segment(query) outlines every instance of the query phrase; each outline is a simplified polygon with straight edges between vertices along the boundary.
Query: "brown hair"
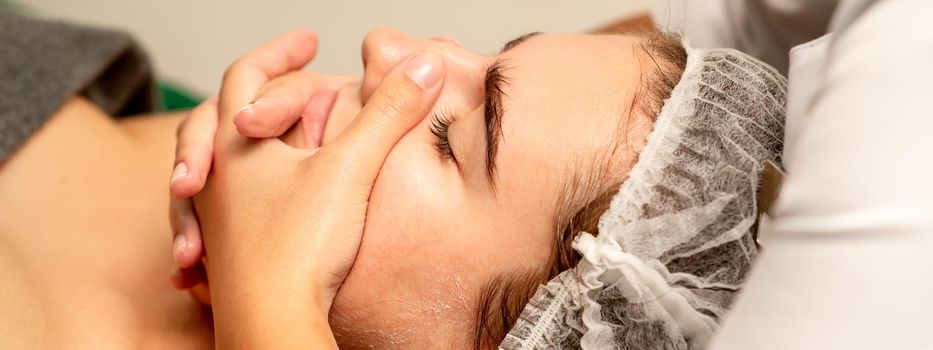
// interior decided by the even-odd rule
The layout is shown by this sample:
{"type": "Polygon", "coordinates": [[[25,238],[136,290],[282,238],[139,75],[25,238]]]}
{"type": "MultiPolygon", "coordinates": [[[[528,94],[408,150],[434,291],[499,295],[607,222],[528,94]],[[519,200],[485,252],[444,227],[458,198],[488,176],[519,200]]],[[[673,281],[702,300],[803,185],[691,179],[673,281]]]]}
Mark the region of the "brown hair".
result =
{"type": "MultiPolygon", "coordinates": [[[[580,259],[579,254],[570,247],[573,240],[581,231],[597,234],[599,217],[607,210],[612,199],[618,191],[627,174],[611,168],[610,164],[618,145],[614,145],[602,154],[592,158],[588,173],[575,172],[569,177],[559,198],[555,240],[548,264],[544,267],[527,271],[503,273],[485,284],[480,293],[476,311],[475,338],[474,349],[496,348],[503,340],[538,287],[558,274],[575,266],[580,259]]],[[[640,116],[649,120],[653,124],[666,100],[679,80],[686,66],[687,54],[677,34],[653,32],[626,33],[644,38],[639,45],[647,59],[638,61],[652,65],[642,70],[641,81],[629,110],[629,118],[640,116]]],[[[616,137],[614,141],[621,143],[621,137],[616,137]]]]}

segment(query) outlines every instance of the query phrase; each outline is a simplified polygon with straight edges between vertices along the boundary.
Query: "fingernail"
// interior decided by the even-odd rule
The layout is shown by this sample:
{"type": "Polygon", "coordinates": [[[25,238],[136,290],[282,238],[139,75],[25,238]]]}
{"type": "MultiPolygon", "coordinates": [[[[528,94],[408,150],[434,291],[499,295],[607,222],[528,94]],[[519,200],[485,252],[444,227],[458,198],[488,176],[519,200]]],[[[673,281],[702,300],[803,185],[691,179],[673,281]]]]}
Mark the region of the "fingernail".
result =
{"type": "Polygon", "coordinates": [[[424,90],[434,87],[441,80],[441,67],[442,63],[440,57],[436,54],[429,52],[425,52],[416,55],[407,62],[404,72],[413,82],[424,90]]]}
{"type": "Polygon", "coordinates": [[[176,263],[179,263],[182,255],[187,244],[186,236],[182,233],[180,233],[175,236],[173,245],[174,257],[176,263]]]}
{"type": "Polygon", "coordinates": [[[174,183],[177,179],[187,176],[188,170],[187,165],[183,162],[179,162],[175,167],[172,174],[171,178],[170,183],[174,183]]]}
{"type": "Polygon", "coordinates": [[[258,102],[256,102],[254,101],[242,107],[237,113],[237,115],[245,113],[249,113],[253,112],[254,105],[258,102]]]}

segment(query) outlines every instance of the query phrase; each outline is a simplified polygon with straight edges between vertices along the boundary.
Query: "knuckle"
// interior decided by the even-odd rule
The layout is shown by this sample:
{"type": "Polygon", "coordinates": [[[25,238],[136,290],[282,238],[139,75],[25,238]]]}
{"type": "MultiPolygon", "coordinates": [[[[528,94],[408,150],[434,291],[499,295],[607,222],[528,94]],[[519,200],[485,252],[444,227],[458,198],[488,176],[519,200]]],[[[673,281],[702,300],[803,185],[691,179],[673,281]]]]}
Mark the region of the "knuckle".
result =
{"type": "Polygon", "coordinates": [[[193,121],[201,116],[205,113],[207,113],[209,105],[208,102],[203,102],[190,111],[182,120],[178,125],[175,130],[176,134],[176,139],[181,142],[184,138],[187,130],[188,130],[192,127],[193,121]]]}
{"type": "Polygon", "coordinates": [[[387,103],[383,104],[375,105],[380,115],[387,117],[392,117],[401,114],[402,110],[400,106],[396,103],[387,103]]]}
{"type": "Polygon", "coordinates": [[[281,87],[292,89],[313,89],[322,86],[326,80],[325,76],[312,72],[299,70],[297,71],[290,72],[284,75],[279,79],[274,80],[273,82],[279,82],[281,87]]]}
{"type": "Polygon", "coordinates": [[[308,91],[312,91],[323,86],[327,78],[317,73],[302,71],[295,71],[288,73],[270,81],[260,88],[257,97],[274,96],[280,95],[289,98],[296,99],[308,91]]]}
{"type": "Polygon", "coordinates": [[[243,71],[249,68],[251,64],[245,57],[241,57],[232,63],[224,72],[223,77],[223,81],[229,80],[235,77],[243,71]]]}
{"type": "Polygon", "coordinates": [[[187,115],[178,125],[175,130],[176,141],[180,144],[189,142],[198,143],[209,137],[212,138],[216,131],[217,106],[215,101],[208,100],[203,102],[190,111],[187,115]]]}
{"type": "Polygon", "coordinates": [[[412,107],[415,94],[406,87],[397,87],[389,89],[383,88],[376,91],[375,101],[377,101],[376,108],[378,108],[378,112],[385,116],[390,117],[401,115],[410,111],[412,107]]]}
{"type": "Polygon", "coordinates": [[[362,86],[362,81],[357,80],[348,82],[340,87],[338,91],[340,95],[345,95],[354,93],[358,94],[362,86]]]}
{"type": "Polygon", "coordinates": [[[183,141],[182,137],[185,131],[189,125],[191,119],[193,115],[193,111],[192,113],[190,113],[180,122],[176,128],[175,133],[176,141],[179,143],[183,141]]]}

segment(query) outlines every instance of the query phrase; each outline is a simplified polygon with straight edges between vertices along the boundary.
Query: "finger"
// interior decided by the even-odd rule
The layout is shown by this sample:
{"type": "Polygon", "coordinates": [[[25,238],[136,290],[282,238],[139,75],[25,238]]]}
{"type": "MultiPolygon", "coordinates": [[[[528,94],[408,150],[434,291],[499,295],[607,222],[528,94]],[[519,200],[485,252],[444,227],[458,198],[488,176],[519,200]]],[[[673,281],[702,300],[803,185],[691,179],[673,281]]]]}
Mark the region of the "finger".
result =
{"type": "Polygon", "coordinates": [[[220,133],[233,132],[234,126],[231,120],[239,109],[255,98],[256,94],[266,82],[287,72],[301,68],[309,62],[315,54],[317,49],[317,38],[313,32],[306,30],[297,30],[286,34],[248,53],[230,66],[224,75],[221,91],[221,109],[226,115],[221,116],[221,125],[220,133]]]}
{"type": "Polygon", "coordinates": [[[190,268],[175,268],[170,276],[170,281],[176,289],[188,289],[201,284],[205,284],[207,281],[206,271],[203,265],[198,264],[190,268]]]}
{"type": "Polygon", "coordinates": [[[218,122],[216,98],[210,98],[192,110],[190,114],[178,129],[176,148],[175,164],[170,182],[170,192],[174,198],[187,198],[199,192],[203,188],[212,163],[214,139],[218,122]]]}
{"type": "Polygon", "coordinates": [[[338,96],[331,109],[331,114],[328,118],[321,141],[322,145],[331,143],[341,134],[360,113],[365,105],[360,98],[361,81],[357,81],[345,85],[338,90],[338,96]]]}
{"type": "Polygon", "coordinates": [[[337,139],[323,148],[320,152],[334,152],[352,157],[351,171],[362,179],[373,180],[382,163],[397,141],[424,117],[432,107],[440,92],[445,74],[444,63],[439,55],[429,52],[423,52],[410,57],[405,64],[392,70],[382,81],[369,100],[360,114],[337,139]]]}
{"type": "Polygon", "coordinates": [[[201,280],[201,283],[195,285],[188,289],[192,297],[199,302],[206,305],[211,305],[211,301],[209,287],[209,281],[207,278],[207,259],[206,257],[198,264],[201,272],[196,278],[201,280]]]}
{"type": "Polygon", "coordinates": [[[203,242],[198,220],[192,204],[192,200],[190,199],[171,199],[170,204],[170,223],[174,234],[173,243],[173,256],[176,263],[183,268],[189,268],[197,264],[200,260],[204,252],[203,247],[203,242]]]}
{"type": "Polygon", "coordinates": [[[325,129],[333,106],[337,98],[338,90],[323,90],[314,94],[302,114],[301,124],[302,133],[304,136],[306,145],[310,147],[320,147],[322,142],[325,129]]]}
{"type": "Polygon", "coordinates": [[[325,78],[313,73],[300,71],[295,71],[281,76],[264,87],[259,93],[254,101],[243,108],[235,115],[234,120],[237,130],[241,135],[258,138],[276,137],[282,135],[301,118],[321,118],[319,111],[323,108],[309,109],[313,105],[321,105],[319,97],[314,98],[324,91],[331,91],[325,78]],[[319,112],[309,116],[305,112],[319,112]]]}
{"type": "Polygon", "coordinates": [[[211,300],[210,295],[209,284],[205,282],[205,283],[198,284],[188,289],[192,297],[197,301],[202,304],[211,305],[211,300]]]}
{"type": "Polygon", "coordinates": [[[331,111],[336,102],[338,91],[334,90],[322,90],[314,93],[311,98],[303,109],[300,119],[295,127],[288,129],[285,134],[278,135],[279,139],[292,147],[316,149],[320,147],[323,140],[324,131],[330,118],[331,111]]]}

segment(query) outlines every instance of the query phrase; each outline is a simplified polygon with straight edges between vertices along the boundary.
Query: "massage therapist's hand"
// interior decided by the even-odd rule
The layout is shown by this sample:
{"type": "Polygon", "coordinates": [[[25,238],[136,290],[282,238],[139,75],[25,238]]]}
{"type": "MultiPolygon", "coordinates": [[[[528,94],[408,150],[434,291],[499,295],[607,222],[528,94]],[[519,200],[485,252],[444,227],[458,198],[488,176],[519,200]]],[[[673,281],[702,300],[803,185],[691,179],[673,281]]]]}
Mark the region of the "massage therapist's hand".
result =
{"type": "MultiPolygon", "coordinates": [[[[287,130],[291,130],[284,138],[287,143],[301,147],[316,148],[320,146],[328,114],[328,100],[332,100],[339,88],[351,86],[359,77],[331,76],[298,70],[312,58],[317,47],[317,42],[312,33],[305,31],[295,31],[278,40],[278,45],[266,45],[251,52],[238,62],[241,69],[248,64],[253,69],[271,72],[277,63],[275,58],[284,50],[305,58],[298,60],[292,71],[278,77],[271,75],[267,79],[277,78],[261,87],[253,103],[239,111],[234,121],[241,135],[260,138],[283,136],[287,130]]],[[[208,303],[205,272],[202,262],[203,248],[199,224],[190,198],[202,189],[212,164],[214,139],[218,122],[216,98],[210,98],[193,110],[178,129],[175,167],[170,184],[171,197],[170,214],[174,237],[173,254],[179,267],[172,274],[172,282],[179,289],[191,289],[193,295],[202,302],[208,303]]]]}
{"type": "MultiPolygon", "coordinates": [[[[247,69],[231,69],[225,77],[218,105],[220,120],[214,145],[213,169],[202,193],[196,196],[195,204],[200,219],[207,256],[217,343],[220,347],[231,346],[250,348],[301,348],[335,344],[327,322],[327,315],[334,296],[353,263],[361,240],[370,192],[383,161],[399,139],[429,112],[441,89],[444,72],[441,57],[425,52],[408,58],[386,76],[359,115],[334,141],[318,149],[311,150],[291,147],[277,138],[250,139],[236,133],[233,120],[238,110],[254,98],[255,92],[271,74],[247,69]]],[[[282,55],[282,67],[290,66],[289,55],[282,55]]]]}

